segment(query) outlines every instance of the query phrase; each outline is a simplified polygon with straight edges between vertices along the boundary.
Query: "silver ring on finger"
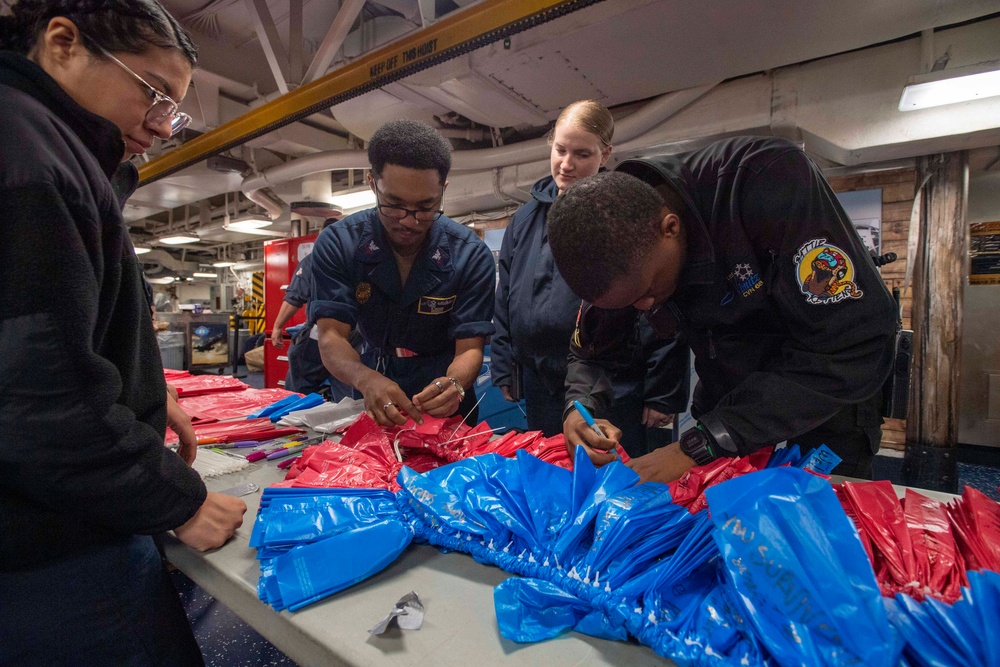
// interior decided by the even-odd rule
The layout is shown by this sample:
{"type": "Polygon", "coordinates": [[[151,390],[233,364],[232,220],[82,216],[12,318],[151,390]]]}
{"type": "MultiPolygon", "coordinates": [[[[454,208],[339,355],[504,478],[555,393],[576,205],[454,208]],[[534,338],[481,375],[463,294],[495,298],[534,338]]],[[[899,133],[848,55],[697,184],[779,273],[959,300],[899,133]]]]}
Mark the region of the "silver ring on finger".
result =
{"type": "Polygon", "coordinates": [[[395,406],[394,402],[391,401],[386,403],[383,407],[383,412],[386,412],[390,406],[395,406]]]}
{"type": "Polygon", "coordinates": [[[436,379],[433,383],[439,390],[439,394],[444,393],[445,389],[445,388],[441,382],[437,380],[436,379]]]}

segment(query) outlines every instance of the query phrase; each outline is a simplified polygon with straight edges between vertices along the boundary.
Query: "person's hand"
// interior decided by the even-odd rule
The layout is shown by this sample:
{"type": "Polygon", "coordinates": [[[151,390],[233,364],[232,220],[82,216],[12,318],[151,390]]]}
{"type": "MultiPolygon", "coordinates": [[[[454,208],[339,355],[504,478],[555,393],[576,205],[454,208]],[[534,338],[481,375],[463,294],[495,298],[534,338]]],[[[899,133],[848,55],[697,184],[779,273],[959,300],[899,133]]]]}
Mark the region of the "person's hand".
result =
{"type": "Polygon", "coordinates": [[[499,387],[505,400],[508,402],[516,402],[512,395],[511,390],[511,386],[504,385],[499,387]]]}
{"type": "Polygon", "coordinates": [[[418,410],[435,417],[449,417],[458,411],[462,398],[452,381],[447,377],[439,377],[413,397],[413,404],[418,410]]]}
{"type": "Polygon", "coordinates": [[[168,383],[166,386],[167,394],[175,400],[179,400],[179,394],[177,388],[173,385],[168,383]]]}
{"type": "Polygon", "coordinates": [[[280,349],[283,347],[283,333],[281,328],[275,327],[272,331],[271,337],[271,341],[274,347],[280,349]]]}
{"type": "Polygon", "coordinates": [[[650,407],[644,407],[642,414],[642,422],[645,427],[650,428],[663,428],[671,425],[673,421],[673,415],[662,413],[650,407]]]}
{"type": "Polygon", "coordinates": [[[669,483],[681,477],[691,468],[696,466],[696,462],[681,451],[679,442],[675,442],[667,446],[657,449],[643,456],[631,459],[626,465],[639,474],[640,483],[652,481],[653,482],[669,483]]]}
{"type": "Polygon", "coordinates": [[[228,540],[243,523],[243,517],[247,509],[245,502],[239,498],[223,494],[209,492],[205,501],[193,517],[185,523],[174,530],[176,537],[184,543],[200,551],[205,551],[220,547],[228,540]]]}
{"type": "Polygon", "coordinates": [[[577,411],[572,410],[563,423],[563,430],[566,446],[571,459],[574,455],[577,444],[583,445],[589,457],[595,466],[601,466],[619,459],[615,450],[623,432],[605,419],[594,420],[607,437],[601,437],[596,434],[577,411]]]}
{"type": "Polygon", "coordinates": [[[168,393],[167,398],[167,425],[178,435],[179,443],[177,453],[189,466],[193,464],[197,454],[197,437],[193,428],[190,417],[181,407],[174,396],[168,393]]]}
{"type": "Polygon", "coordinates": [[[379,374],[374,374],[373,378],[365,383],[363,387],[357,387],[364,397],[366,413],[379,424],[383,426],[404,425],[408,416],[413,418],[417,423],[422,423],[422,413],[409,399],[397,383],[379,374]]]}

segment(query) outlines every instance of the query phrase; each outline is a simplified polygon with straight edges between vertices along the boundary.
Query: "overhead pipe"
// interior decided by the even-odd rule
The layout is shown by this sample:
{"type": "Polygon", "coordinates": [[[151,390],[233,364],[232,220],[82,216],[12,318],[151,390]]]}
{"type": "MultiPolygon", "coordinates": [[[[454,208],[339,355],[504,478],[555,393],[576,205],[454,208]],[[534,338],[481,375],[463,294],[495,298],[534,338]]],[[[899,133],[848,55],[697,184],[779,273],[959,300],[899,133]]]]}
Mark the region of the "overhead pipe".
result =
{"type": "MultiPolygon", "coordinates": [[[[179,260],[169,253],[163,250],[154,249],[138,257],[138,261],[142,264],[147,265],[158,264],[164,269],[176,273],[180,273],[193,272],[198,270],[199,266],[199,262],[187,262],[179,260]]],[[[151,275],[156,275],[160,271],[151,271],[151,275]]]]}
{"type": "MultiPolygon", "coordinates": [[[[323,152],[299,158],[287,163],[270,168],[246,178],[241,185],[241,190],[247,198],[259,204],[270,212],[281,205],[275,201],[268,202],[270,208],[257,200],[262,189],[323,171],[354,169],[366,169],[370,167],[365,150],[323,152]]],[[[717,82],[666,94],[654,100],[616,124],[615,141],[623,143],[639,137],[700,98],[716,86],[717,82]]],[[[550,150],[546,139],[537,139],[501,147],[455,152],[452,157],[452,171],[491,171],[498,168],[544,160],[548,157],[550,150]]]]}
{"type": "Polygon", "coordinates": [[[282,201],[274,195],[267,192],[262,188],[251,191],[244,190],[244,195],[251,201],[264,209],[273,220],[278,220],[286,210],[286,207],[282,201]]]}
{"type": "MultiPolygon", "coordinates": [[[[624,143],[642,135],[702,97],[720,82],[713,82],[709,84],[664,94],[615,124],[614,143],[624,143]]],[[[550,148],[546,137],[494,148],[462,151],[453,154],[452,171],[479,171],[548,159],[550,148]]]]}

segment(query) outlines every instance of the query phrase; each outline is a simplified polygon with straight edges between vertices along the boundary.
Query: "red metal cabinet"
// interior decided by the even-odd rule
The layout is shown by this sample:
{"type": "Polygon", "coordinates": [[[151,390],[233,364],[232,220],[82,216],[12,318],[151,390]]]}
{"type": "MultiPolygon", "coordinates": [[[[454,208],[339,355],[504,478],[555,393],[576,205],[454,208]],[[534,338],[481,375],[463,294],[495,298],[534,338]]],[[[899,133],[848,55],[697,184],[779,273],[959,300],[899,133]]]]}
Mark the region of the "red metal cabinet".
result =
{"type": "MultiPolygon", "coordinates": [[[[279,350],[272,345],[270,338],[274,323],[284,298],[284,294],[301,260],[310,253],[318,235],[314,234],[294,238],[269,241],[264,243],[265,285],[265,328],[266,334],[264,364],[265,386],[269,388],[283,387],[288,367],[287,355],[290,345],[290,341],[286,334],[284,346],[279,350]]],[[[291,318],[286,327],[304,323],[306,318],[306,310],[304,306],[291,318]]]]}

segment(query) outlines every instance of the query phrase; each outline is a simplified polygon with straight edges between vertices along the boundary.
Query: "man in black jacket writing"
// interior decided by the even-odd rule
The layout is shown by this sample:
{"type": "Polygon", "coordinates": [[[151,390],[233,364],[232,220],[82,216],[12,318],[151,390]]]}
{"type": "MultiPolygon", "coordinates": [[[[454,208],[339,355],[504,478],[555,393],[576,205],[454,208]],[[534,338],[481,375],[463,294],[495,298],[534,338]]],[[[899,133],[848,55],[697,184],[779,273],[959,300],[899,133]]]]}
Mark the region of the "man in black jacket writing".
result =
{"type": "MultiPolygon", "coordinates": [[[[606,376],[614,370],[639,318],[644,317],[664,336],[683,334],[695,354],[699,382],[691,407],[698,424],[681,435],[680,441],[631,463],[643,480],[672,481],[691,467],[724,456],[740,456],[784,440],[808,450],[825,443],[844,460],[835,473],[870,478],[872,460],[880,442],[881,388],[891,368],[894,336],[899,327],[897,308],[856,232],[826,181],[800,148],[780,139],[743,137],[718,142],[680,159],[664,157],[624,161],[614,173],[600,174],[571,187],[553,206],[549,219],[549,239],[558,268],[572,289],[585,300],[571,349],[567,401],[575,398],[597,410],[608,400],[606,376]]],[[[618,428],[604,422],[605,439],[588,430],[574,411],[566,411],[564,429],[568,446],[586,444],[595,463],[608,463],[618,428]]]]}

